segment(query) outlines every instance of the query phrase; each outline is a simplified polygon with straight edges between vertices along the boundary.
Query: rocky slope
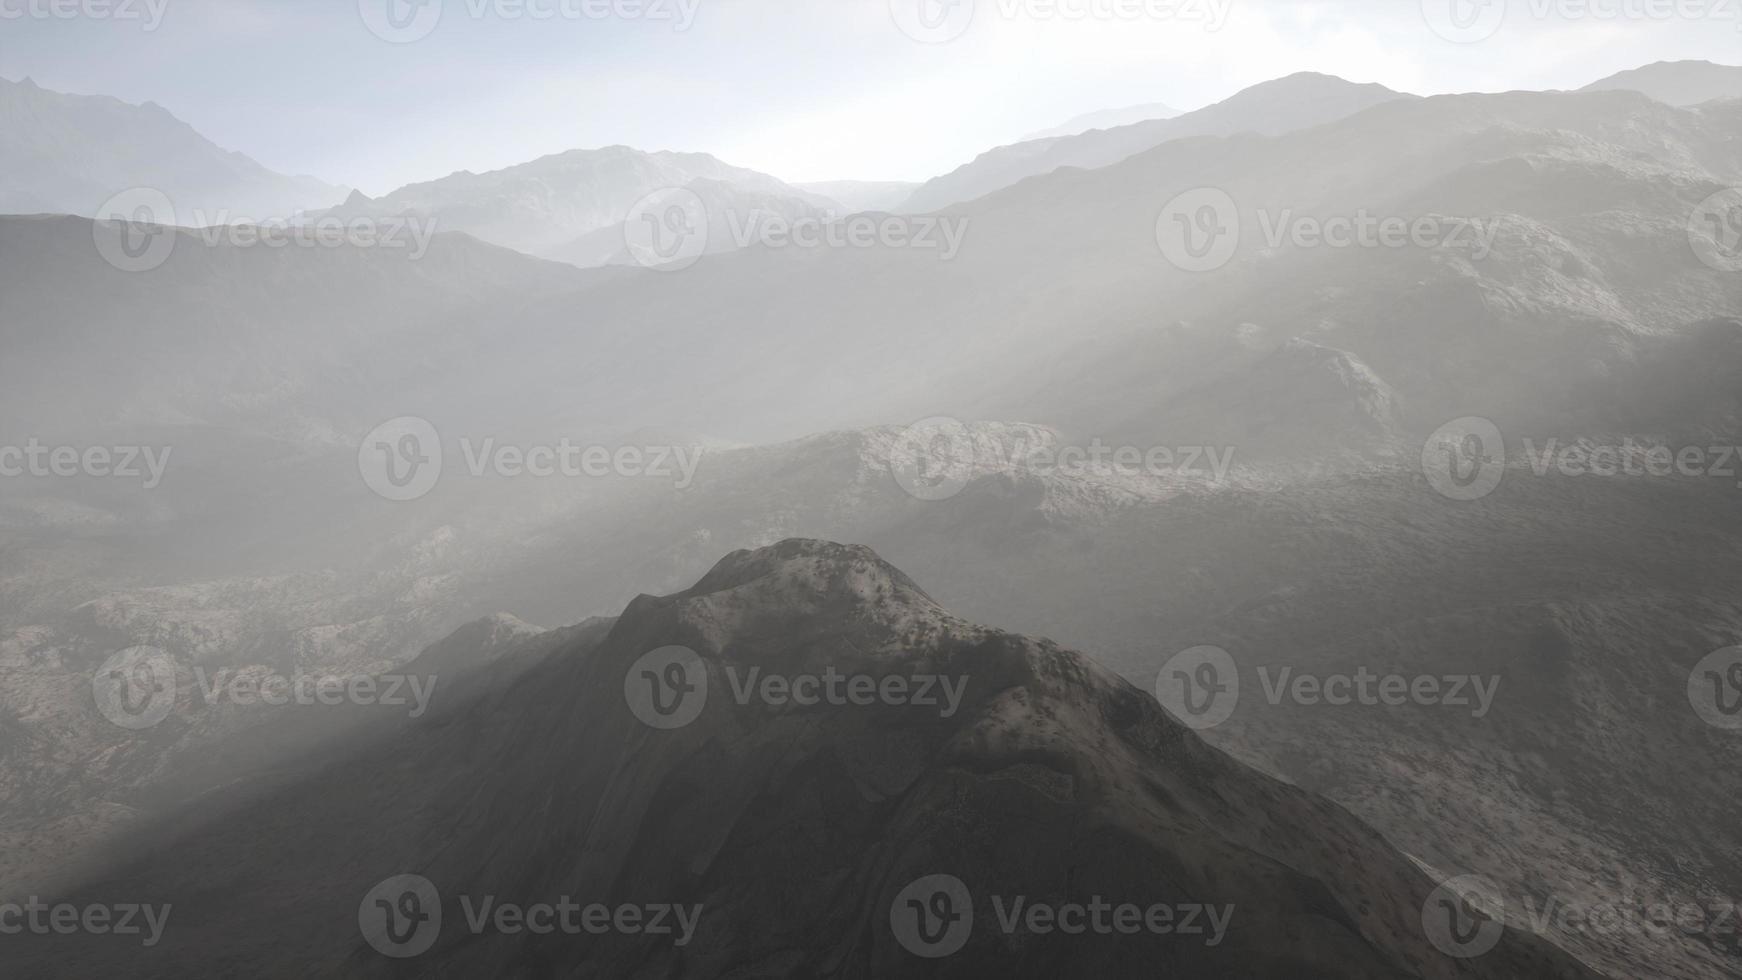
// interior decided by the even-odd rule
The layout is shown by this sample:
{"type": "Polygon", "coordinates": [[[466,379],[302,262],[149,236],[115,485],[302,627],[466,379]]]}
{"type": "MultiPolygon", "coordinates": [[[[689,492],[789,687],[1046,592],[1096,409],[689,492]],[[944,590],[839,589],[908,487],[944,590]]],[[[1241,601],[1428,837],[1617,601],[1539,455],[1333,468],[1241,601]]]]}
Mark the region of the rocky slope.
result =
{"type": "Polygon", "coordinates": [[[30,938],[6,950],[27,971],[52,957],[56,969],[81,972],[120,962],[160,975],[215,966],[263,975],[400,975],[406,967],[462,975],[1049,977],[1088,970],[1104,976],[1257,977],[1599,977],[1522,928],[1497,928],[1490,951],[1457,959],[1435,947],[1436,881],[1338,807],[1251,771],[1203,744],[1141,691],[1057,645],[975,626],[944,613],[909,579],[862,548],[798,540],[729,556],[684,593],[635,600],[601,640],[586,636],[548,653],[513,684],[493,688],[360,752],[348,750],[261,800],[241,793],[164,833],[182,838],[74,894],[78,903],[147,895],[174,908],[160,943],[145,951],[127,937],[30,938]],[[576,927],[528,937],[469,910],[486,896],[500,902],[597,902],[638,911],[595,935],[576,927]],[[734,699],[738,672],[817,676],[830,669],[903,693],[803,707],[777,698],[734,699]],[[678,702],[684,723],[653,725],[637,692],[641,666],[674,647],[700,698],[678,702]],[[1085,936],[1054,929],[1045,915],[1010,915],[1017,897],[1030,907],[1122,906],[1170,912],[1116,932],[1111,908],[1085,936]],[[436,928],[372,927],[375,892],[393,896],[385,907],[441,916],[436,928]],[[694,912],[682,934],[659,936],[628,922],[669,903],[694,912]],[[949,708],[916,694],[923,677],[958,686],[949,708]],[[427,903],[391,881],[407,873],[428,882],[427,903]],[[907,927],[912,902],[944,919],[907,927]]]}

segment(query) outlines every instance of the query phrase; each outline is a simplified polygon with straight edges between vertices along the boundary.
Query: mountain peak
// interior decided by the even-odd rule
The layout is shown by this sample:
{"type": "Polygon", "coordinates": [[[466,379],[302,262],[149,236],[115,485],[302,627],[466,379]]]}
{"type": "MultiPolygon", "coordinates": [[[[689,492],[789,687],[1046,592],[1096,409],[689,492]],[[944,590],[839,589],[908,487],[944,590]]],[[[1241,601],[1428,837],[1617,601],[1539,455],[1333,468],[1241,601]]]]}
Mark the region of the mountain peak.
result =
{"type": "Polygon", "coordinates": [[[772,590],[793,590],[834,597],[876,595],[933,605],[931,598],[913,581],[866,546],[805,538],[790,538],[762,548],[734,551],[723,558],[691,588],[679,596],[690,600],[758,585],[772,590]]]}

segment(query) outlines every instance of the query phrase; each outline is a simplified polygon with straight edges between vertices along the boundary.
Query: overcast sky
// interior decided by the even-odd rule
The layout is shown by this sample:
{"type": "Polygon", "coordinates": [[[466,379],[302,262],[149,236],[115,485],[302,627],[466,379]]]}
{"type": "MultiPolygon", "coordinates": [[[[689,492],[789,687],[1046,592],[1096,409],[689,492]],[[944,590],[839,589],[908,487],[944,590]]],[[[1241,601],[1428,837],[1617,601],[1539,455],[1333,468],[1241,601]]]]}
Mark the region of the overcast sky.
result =
{"type": "Polygon", "coordinates": [[[698,150],[790,180],[923,179],[950,170],[985,150],[1090,111],[1153,101],[1195,109],[1253,83],[1307,69],[1418,93],[1572,87],[1651,61],[1690,58],[1742,64],[1742,27],[1729,12],[1738,0],[1654,0],[710,0],[424,0],[421,9],[402,0],[0,0],[0,78],[32,77],[45,88],[158,102],[214,140],[280,171],[311,174],[374,194],[459,170],[485,171],[571,148],[623,143],[644,149],[698,150]],[[1491,35],[1483,3],[1511,3],[1491,35]],[[1650,17],[1664,3],[1697,16],[1650,17]],[[1447,40],[1444,33],[1483,36],[1469,44],[1447,40]],[[1471,19],[1448,18],[1453,3],[1471,19]]]}

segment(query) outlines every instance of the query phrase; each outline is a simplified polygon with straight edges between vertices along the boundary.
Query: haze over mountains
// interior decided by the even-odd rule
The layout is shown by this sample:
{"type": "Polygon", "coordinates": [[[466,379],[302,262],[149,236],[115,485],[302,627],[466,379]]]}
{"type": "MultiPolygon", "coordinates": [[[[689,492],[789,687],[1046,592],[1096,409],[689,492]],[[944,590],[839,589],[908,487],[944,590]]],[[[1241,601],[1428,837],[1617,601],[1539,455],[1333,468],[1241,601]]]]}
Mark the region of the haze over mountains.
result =
{"type": "MultiPolygon", "coordinates": [[[[1249,770],[1205,746],[1146,695],[1074,651],[960,621],[867,549],[793,540],[760,551],[731,553],[690,589],[666,598],[639,597],[609,626],[553,643],[534,633],[519,678],[490,684],[428,718],[311,769],[308,785],[236,786],[191,813],[154,834],[155,853],[76,895],[162,895],[186,923],[150,954],[159,969],[190,970],[215,962],[293,962],[323,971],[392,976],[399,966],[370,952],[356,929],[357,899],[409,869],[430,882],[445,913],[422,944],[452,969],[688,976],[1054,976],[1086,967],[1113,976],[1162,962],[1181,977],[1599,976],[1526,930],[1508,930],[1481,960],[1462,966],[1432,948],[1418,921],[1438,883],[1340,808],[1249,770]],[[560,895],[586,902],[672,903],[695,910],[682,934],[539,938],[468,930],[459,897],[560,895]],[[736,670],[824,671],[880,678],[943,676],[963,700],[846,710],[730,704],[727,677],[736,670]],[[1133,938],[1013,932],[994,911],[1008,895],[1039,903],[1100,902],[1215,910],[1221,920],[1133,938]],[[665,732],[647,727],[620,694],[642,654],[680,644],[698,653],[709,683],[695,721],[665,732]],[[946,960],[914,960],[920,938],[886,930],[912,883],[942,874],[965,886],[969,920],[946,960]],[[507,805],[537,796],[538,808],[507,805]]],[[[24,967],[106,971],[139,954],[121,943],[46,941],[25,946],[24,967]]],[[[512,641],[493,658],[522,660],[512,641]]]]}
{"type": "Polygon", "coordinates": [[[1620,89],[1639,91],[1659,101],[1678,106],[1692,106],[1717,100],[1742,98],[1742,67],[1715,64],[1701,61],[1662,62],[1618,73],[1587,86],[1585,91],[1620,89]]]}
{"type": "Polygon", "coordinates": [[[19,214],[51,213],[93,216],[115,194],[138,187],[152,187],[168,195],[176,207],[178,222],[188,225],[283,218],[301,210],[331,206],[343,198],[347,190],[307,177],[276,174],[241,153],[221,149],[153,102],[136,106],[108,96],[71,95],[43,89],[27,78],[18,82],[0,81],[0,213],[19,214]]]}
{"type": "Polygon", "coordinates": [[[595,150],[573,150],[483,175],[461,172],[438,180],[406,186],[375,200],[356,193],[335,213],[342,216],[417,216],[444,231],[463,232],[525,253],[590,264],[606,264],[584,240],[595,232],[609,232],[622,247],[622,226],[635,202],[666,188],[691,188],[705,181],[704,193],[723,211],[772,211],[793,218],[840,207],[826,197],[795,188],[767,175],[729,165],[703,153],[642,152],[622,145],[595,150]]]}
{"type": "Polygon", "coordinates": [[[1073,136],[1095,129],[1107,129],[1154,120],[1168,119],[1181,115],[1180,111],[1161,103],[1149,103],[1117,109],[1097,111],[1077,116],[1056,127],[1032,133],[1024,137],[1023,141],[1073,136]]]}
{"type": "MultiPolygon", "coordinates": [[[[1735,739],[1689,710],[1693,665],[1742,636],[1735,475],[1575,476],[1546,467],[1538,446],[1725,447],[1742,441],[1742,268],[1725,190],[1742,186],[1742,101],[1721,97],[1736,68],[1655,64],[1575,91],[1417,97],[1314,74],[1274,80],[1192,114],[1003,147],[927,185],[790,184],[701,155],[582,149],[489,174],[461,174],[344,204],[334,215],[432,218],[427,251],[357,246],[263,249],[182,229],[160,267],[125,273],[92,246],[114,227],[68,216],[0,216],[0,441],[174,447],[161,486],[40,478],[0,481],[0,780],[9,801],[0,900],[27,887],[173,895],[185,923],[152,963],[164,975],[273,954],[286,972],[393,972],[357,932],[358,899],[389,874],[424,873],[450,893],[553,895],[597,886],[611,900],[700,902],[715,914],[684,950],[630,937],[530,944],[447,932],[424,965],[535,976],[578,962],[615,975],[1057,975],[1077,965],[1109,975],[1249,976],[1737,976],[1742,948],[1712,928],[1640,936],[1524,914],[1550,898],[1584,910],[1660,900],[1713,909],[1742,892],[1735,739]],[[979,893],[967,953],[924,963],[908,957],[888,926],[896,891],[932,872],[1065,901],[1151,886],[1163,900],[1237,904],[1225,946],[1007,942],[979,893]],[[670,643],[698,649],[710,669],[956,671],[980,680],[960,716],[722,709],[677,734],[637,728],[620,694],[635,658],[670,643]],[[624,256],[623,216],[640,196],[673,185],[701,196],[715,231],[736,211],[802,216],[942,206],[961,248],[729,245],[676,272],[644,269],[624,256]],[[206,704],[187,679],[195,667],[378,674],[401,669],[444,677],[428,718],[300,714],[206,704]],[[1501,679],[1489,712],[1416,704],[1335,708],[1269,700],[1258,668],[1501,679]],[[701,451],[690,476],[515,477],[470,470],[478,444],[533,448],[560,441],[701,451]],[[184,678],[175,714],[145,735],[117,729],[91,707],[91,672],[134,643],[162,647],[184,678]],[[1192,735],[1149,696],[1173,655],[1204,643],[1229,650],[1247,687],[1228,721],[1192,735]],[[1505,899],[1502,945],[1472,960],[1446,956],[1422,931],[1421,908],[1440,879],[1479,874],[1505,899]],[[400,415],[428,420],[445,451],[437,484],[415,501],[383,500],[361,472],[371,430],[400,415]],[[1498,426],[1503,479],[1489,496],[1450,500],[1422,459],[1433,432],[1466,415],[1498,426]],[[1171,452],[1161,468],[1047,466],[1044,450],[1100,444],[1171,452]],[[911,421],[955,417],[949,449],[915,452],[911,421]],[[1358,228],[1387,220],[1423,230],[1388,242],[1358,228]],[[947,475],[939,500],[914,489],[914,473],[947,475]],[[1210,249],[1181,249],[1181,218],[1210,249]]],[[[94,973],[122,961],[115,946],[50,944],[27,954],[94,973]]]]}

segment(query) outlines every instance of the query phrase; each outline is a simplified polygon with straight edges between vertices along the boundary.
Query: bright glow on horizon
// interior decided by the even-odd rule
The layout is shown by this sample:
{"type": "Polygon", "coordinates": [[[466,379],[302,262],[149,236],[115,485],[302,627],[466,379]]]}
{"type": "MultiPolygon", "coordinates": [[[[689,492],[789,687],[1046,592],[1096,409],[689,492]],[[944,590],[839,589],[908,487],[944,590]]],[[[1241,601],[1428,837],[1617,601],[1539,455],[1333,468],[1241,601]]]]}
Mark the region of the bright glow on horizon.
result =
{"type": "MultiPolygon", "coordinates": [[[[1309,69],[1420,94],[1577,86],[1650,61],[1692,58],[1737,62],[1737,25],[1694,21],[1535,20],[1517,9],[1503,29],[1478,44],[1453,44],[1430,31],[1416,0],[1232,0],[1220,30],[1172,20],[1067,21],[1033,14],[1029,0],[981,0],[967,33],[946,44],[918,44],[898,30],[887,0],[699,0],[690,31],[648,21],[470,19],[465,0],[451,0],[437,29],[417,43],[390,45],[365,30],[355,0],[177,0],[153,33],[125,23],[0,20],[0,77],[34,77],[45,88],[158,102],[213,140],[285,173],[308,174],[375,194],[459,170],[490,171],[563,150],[623,143],[640,148],[700,151],[795,182],[847,179],[919,181],[951,170],[986,150],[1092,111],[1154,101],[1193,110],[1257,82],[1309,69]]],[[[1056,0],[1063,9],[1111,0],[1056,0]]]]}

